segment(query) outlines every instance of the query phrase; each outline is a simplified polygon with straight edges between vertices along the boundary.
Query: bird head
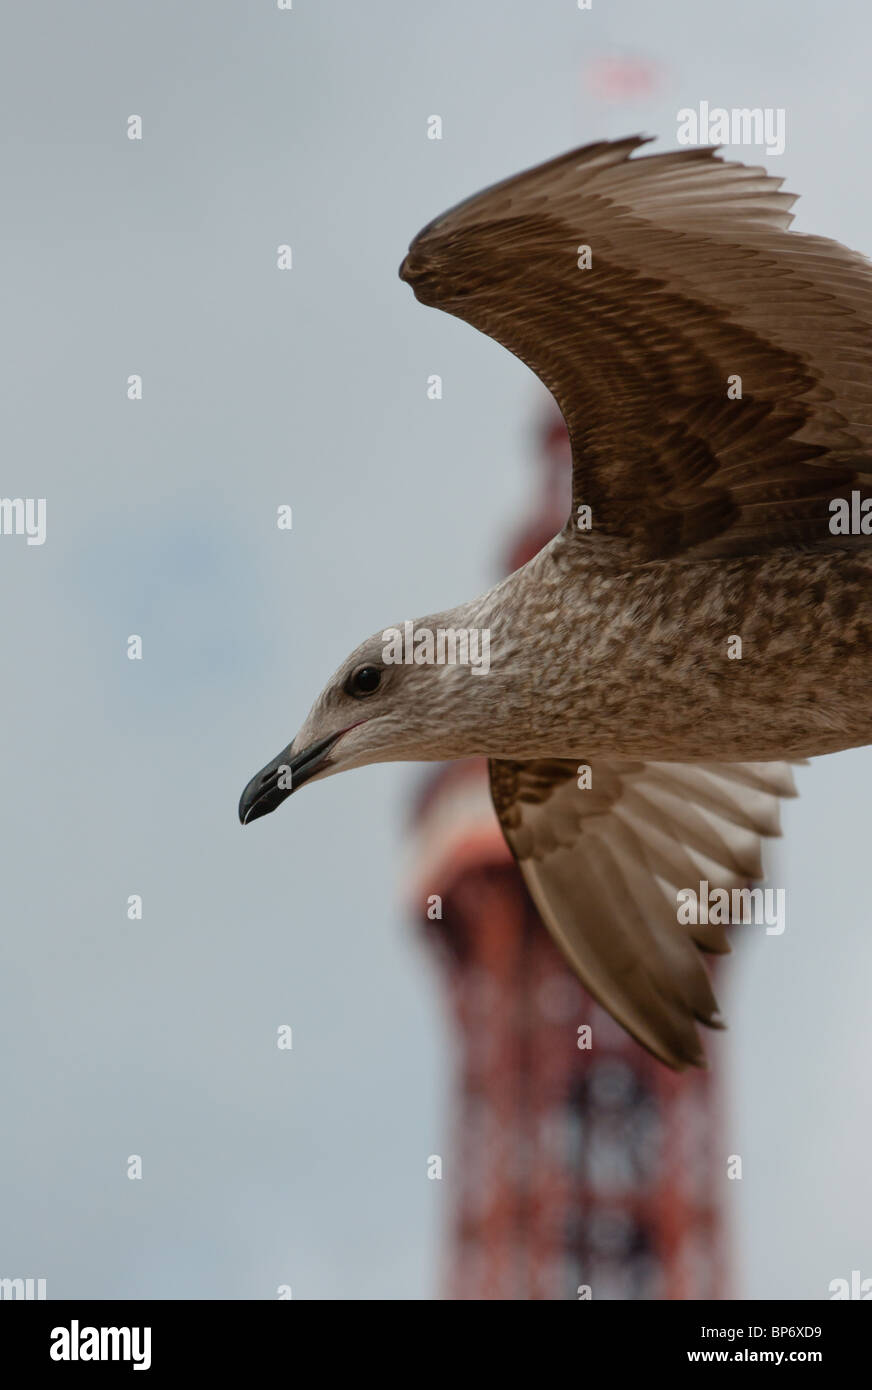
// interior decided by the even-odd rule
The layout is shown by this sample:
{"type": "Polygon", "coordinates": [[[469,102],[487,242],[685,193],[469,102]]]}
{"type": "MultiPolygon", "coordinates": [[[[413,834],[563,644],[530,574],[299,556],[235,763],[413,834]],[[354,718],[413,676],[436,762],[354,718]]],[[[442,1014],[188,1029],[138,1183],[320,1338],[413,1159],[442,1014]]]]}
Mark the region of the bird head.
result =
{"type": "Polygon", "coordinates": [[[493,719],[488,689],[491,679],[489,629],[467,627],[459,610],[383,630],[357,647],[335,673],[315,702],[296,738],[247,783],[238,807],[242,825],[269,813],[303,784],[349,769],[383,761],[418,761],[452,759],[484,752],[493,719]]]}

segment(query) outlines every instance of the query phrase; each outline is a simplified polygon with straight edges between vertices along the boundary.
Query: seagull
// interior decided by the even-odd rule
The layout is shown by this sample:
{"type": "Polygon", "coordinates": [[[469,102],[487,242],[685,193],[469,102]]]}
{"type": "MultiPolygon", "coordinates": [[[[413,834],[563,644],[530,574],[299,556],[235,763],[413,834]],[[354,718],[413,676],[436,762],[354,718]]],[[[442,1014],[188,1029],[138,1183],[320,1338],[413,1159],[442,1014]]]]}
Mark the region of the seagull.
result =
{"type": "Polygon", "coordinates": [[[872,264],[834,241],[788,231],[794,197],[763,169],[724,160],[711,147],[637,156],[644,137],[588,144],[492,186],[437,217],[415,237],[399,271],[419,300],[465,320],[523,360],[553,394],[567,427],[572,451],[572,507],[565,526],[534,558],[477,599],[372,636],[351,653],[318,697],[296,738],[246,785],[238,810],[244,825],[270,812],[303,784],[373,762],[487,758],[495,812],[542,919],[588,990],[649,1052],[676,1070],[707,1063],[698,1024],[723,1027],[703,957],[730,949],[722,923],[681,921],[680,892],[701,883],[731,891],[762,877],[761,842],[779,833],[779,801],[794,794],[791,764],[872,741],[872,558],[865,543],[872,457],[872,264]],[[477,666],[433,645],[438,633],[488,635],[489,662],[477,666]],[[414,643],[397,654],[394,635],[411,628],[414,643]]]}

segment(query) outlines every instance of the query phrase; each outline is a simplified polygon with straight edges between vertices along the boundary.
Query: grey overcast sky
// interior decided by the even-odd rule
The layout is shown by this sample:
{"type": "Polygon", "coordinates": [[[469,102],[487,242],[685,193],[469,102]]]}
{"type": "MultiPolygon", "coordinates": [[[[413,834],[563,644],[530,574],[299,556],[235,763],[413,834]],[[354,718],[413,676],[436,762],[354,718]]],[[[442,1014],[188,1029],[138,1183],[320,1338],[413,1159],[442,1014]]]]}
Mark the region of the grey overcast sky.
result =
{"type": "MultiPolygon", "coordinates": [[[[481,186],[576,144],[643,130],[674,146],[678,108],[699,104],[785,108],[786,152],[767,161],[802,195],[796,224],[872,252],[872,206],[867,169],[872,9],[860,1],[593,0],[590,13],[568,0],[299,0],[285,13],[271,0],[43,0],[5,8],[0,27],[4,276],[2,354],[3,495],[47,497],[47,543],[3,537],[2,871],[0,1275],[46,1277],[49,1296],[272,1298],[284,1283],[300,1298],[433,1298],[439,1230],[450,1183],[426,1180],[426,1155],[450,1152],[450,1041],[434,965],[402,910],[400,872],[414,767],[388,766],[325,782],[243,834],[235,818],[242,784],[290,739],[326,677],[357,641],[383,625],[468,598],[491,582],[501,541],[533,499],[533,429],[543,394],[523,365],[461,323],[419,306],[395,273],[410,238],[431,216],[481,186]],[[623,95],[613,62],[645,64],[647,90],[623,95]],[[444,399],[434,408],[423,387],[429,372],[444,375],[444,399]],[[293,505],[293,532],[276,531],[276,506],[293,505]],[[278,243],[293,245],[293,272],[275,269],[278,243]],[[280,1023],[294,1027],[293,1053],[275,1048],[280,1023]],[[144,660],[126,660],[128,634],[143,635],[144,660]],[[143,1181],[127,1180],[127,1155],[143,1155],[143,1181]],[[129,374],[143,375],[143,401],[126,400],[129,374]],[[443,116],[443,141],[425,138],[430,114],[443,116]],[[126,918],[131,893],[143,895],[143,921],[126,918]],[[142,142],[125,137],[132,113],[143,117],[142,142]]],[[[738,1293],[753,1298],[826,1296],[830,1279],[872,1269],[872,1215],[865,1199],[872,1138],[868,792],[872,755],[864,749],[802,769],[772,879],[788,889],[788,931],[745,941],[730,967],[726,1150],[744,1156],[744,1176],[727,1194],[738,1293]]]]}

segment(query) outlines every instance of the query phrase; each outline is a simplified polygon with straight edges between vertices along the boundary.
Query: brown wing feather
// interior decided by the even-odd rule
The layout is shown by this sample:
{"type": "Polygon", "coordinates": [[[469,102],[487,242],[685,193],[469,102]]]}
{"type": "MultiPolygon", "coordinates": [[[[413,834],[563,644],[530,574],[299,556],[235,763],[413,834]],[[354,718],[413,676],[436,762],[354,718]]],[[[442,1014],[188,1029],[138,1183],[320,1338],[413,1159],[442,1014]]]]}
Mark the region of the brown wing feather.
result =
{"type": "Polygon", "coordinates": [[[491,794],[505,835],[543,920],[587,988],[637,1040],[672,1068],[705,1064],[696,1022],[719,1026],[717,1007],[699,951],[725,952],[730,949],[722,926],[678,924],[676,890],[696,886],[703,877],[714,887],[735,888],[761,876],[760,838],[779,834],[778,798],[795,794],[790,769],[781,763],[687,765],[593,760],[591,788],[582,790],[576,785],[578,762],[556,759],[530,763],[490,760],[491,794]]]}
{"type": "Polygon", "coordinates": [[[574,463],[573,518],[582,503],[592,506],[593,531],[576,533],[603,564],[635,563],[690,552],[696,557],[756,553],[781,545],[828,547],[852,543],[829,532],[829,502],[872,476],[872,267],[864,258],[828,240],[788,232],[793,195],[780,192],[781,180],[699,148],[630,159],[640,138],[578,149],[488,189],[435,220],[416,237],[400,271],[420,299],[468,321],[526,362],[554,394],[569,429],[574,463]],[[727,399],[728,377],[741,377],[742,399],[727,399]],[[591,246],[592,268],[578,269],[578,246],[591,246]]]}

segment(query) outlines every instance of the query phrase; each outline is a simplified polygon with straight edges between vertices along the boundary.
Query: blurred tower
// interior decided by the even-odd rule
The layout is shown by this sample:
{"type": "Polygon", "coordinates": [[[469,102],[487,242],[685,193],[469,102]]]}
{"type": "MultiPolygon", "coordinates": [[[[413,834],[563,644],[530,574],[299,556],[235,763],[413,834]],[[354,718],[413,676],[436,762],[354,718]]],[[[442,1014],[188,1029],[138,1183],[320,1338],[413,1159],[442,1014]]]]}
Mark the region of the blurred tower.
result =
{"type": "MultiPolygon", "coordinates": [[[[715,1299],[723,1297],[723,1238],[714,1197],[715,1175],[725,1176],[725,1156],[719,1151],[716,1101],[711,1073],[672,1074],[627,1036],[581,987],[541,923],[503,838],[490,801],[485,763],[471,761],[447,765],[430,774],[415,809],[414,905],[441,966],[457,1051],[454,1138],[443,1169],[452,1209],[442,1286],[448,1299],[715,1299]],[[584,1049],[583,1025],[591,1025],[593,1047],[584,1049]],[[434,894],[441,900],[441,919],[435,915],[434,894]]],[[[537,515],[509,548],[507,570],[517,568],[561,528],[569,511],[569,445],[562,419],[551,417],[543,429],[541,455],[544,476],[537,515]]]]}

